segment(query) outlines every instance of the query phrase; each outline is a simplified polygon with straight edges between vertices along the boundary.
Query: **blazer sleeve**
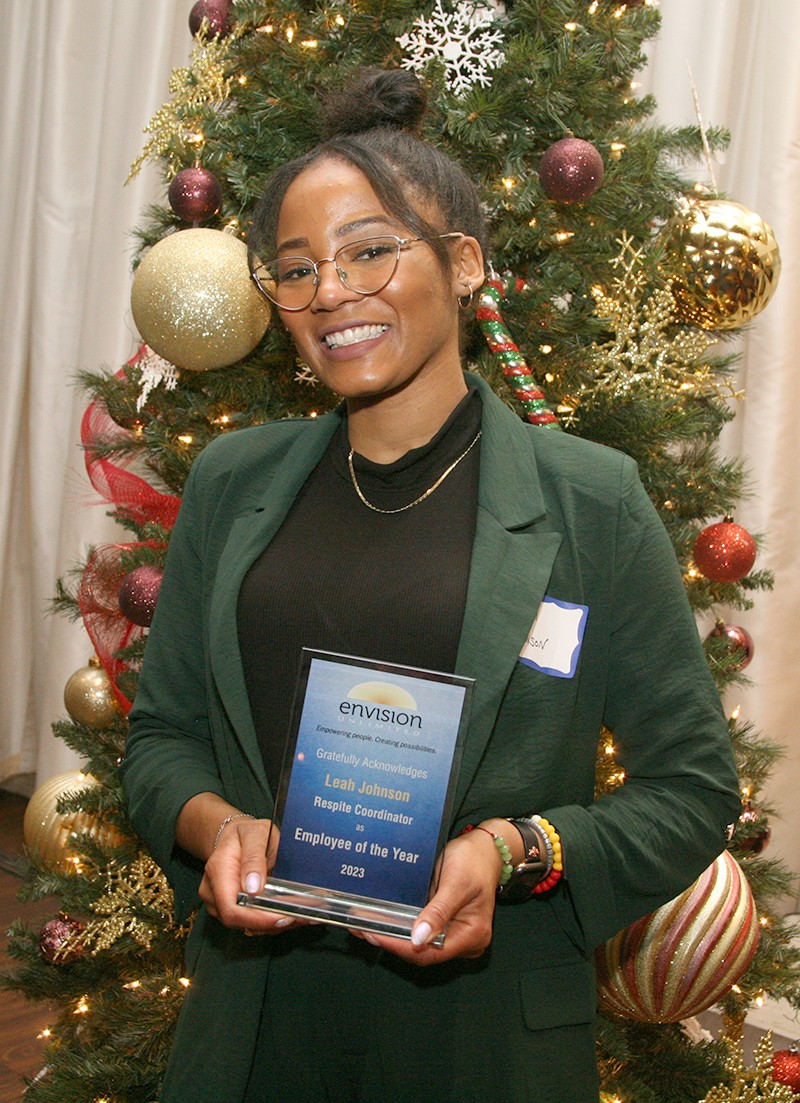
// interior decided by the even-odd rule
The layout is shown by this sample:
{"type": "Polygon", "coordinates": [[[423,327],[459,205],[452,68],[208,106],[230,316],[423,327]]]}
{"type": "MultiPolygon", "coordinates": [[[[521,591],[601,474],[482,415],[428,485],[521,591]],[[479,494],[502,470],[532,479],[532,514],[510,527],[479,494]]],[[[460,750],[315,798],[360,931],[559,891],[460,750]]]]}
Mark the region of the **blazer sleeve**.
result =
{"type": "Polygon", "coordinates": [[[197,793],[210,792],[225,796],[215,759],[208,716],[203,616],[203,573],[200,549],[203,527],[202,495],[198,486],[203,463],[202,455],[189,473],[182,505],[171,537],[163,579],[130,720],[126,757],[120,769],[133,825],[167,875],[175,892],[176,913],[184,917],[195,904],[203,866],[175,843],[175,822],[184,804],[197,793]]]}
{"type": "Polygon", "coordinates": [[[563,891],[553,894],[554,907],[574,913],[563,920],[579,923],[584,945],[592,948],[683,891],[724,849],[727,827],[741,813],[741,799],[727,723],[701,644],[671,542],[640,481],[634,463],[623,463],[622,492],[614,564],[604,721],[613,734],[616,756],[625,773],[625,784],[587,807],[572,805],[544,810],[564,839],[566,875],[563,891]]]}

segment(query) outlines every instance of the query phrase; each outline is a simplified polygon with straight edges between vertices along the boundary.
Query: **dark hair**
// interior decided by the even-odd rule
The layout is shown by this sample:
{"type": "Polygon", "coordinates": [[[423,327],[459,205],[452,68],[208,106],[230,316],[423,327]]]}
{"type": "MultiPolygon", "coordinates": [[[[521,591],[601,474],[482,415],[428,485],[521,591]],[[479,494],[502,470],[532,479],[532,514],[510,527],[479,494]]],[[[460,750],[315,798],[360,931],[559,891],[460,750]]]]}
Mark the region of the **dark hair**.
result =
{"type": "Polygon", "coordinates": [[[329,98],[323,112],[326,138],[306,154],[287,163],[272,174],[255,209],[247,246],[252,267],[275,250],[278,218],[285,193],[296,177],[308,166],[326,157],[347,161],[364,173],[384,207],[418,236],[428,238],[445,272],[449,269],[449,256],[445,243],[435,239],[438,233],[457,231],[476,238],[487,256],[488,232],[478,191],[459,164],[414,133],[424,114],[428,96],[415,74],[399,70],[364,70],[351,84],[329,98]],[[429,204],[442,218],[440,226],[423,217],[414,203],[429,204]]]}

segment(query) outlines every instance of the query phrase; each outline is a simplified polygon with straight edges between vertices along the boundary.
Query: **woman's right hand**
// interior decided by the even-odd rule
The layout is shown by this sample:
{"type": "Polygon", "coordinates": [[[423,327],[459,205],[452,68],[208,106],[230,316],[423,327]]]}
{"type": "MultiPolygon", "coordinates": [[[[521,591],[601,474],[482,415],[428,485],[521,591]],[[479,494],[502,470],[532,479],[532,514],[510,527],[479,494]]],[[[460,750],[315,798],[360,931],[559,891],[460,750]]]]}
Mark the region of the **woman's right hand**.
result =
{"type": "Polygon", "coordinates": [[[238,892],[258,893],[263,887],[268,873],[274,864],[277,847],[277,827],[270,832],[270,821],[241,818],[226,825],[215,848],[207,859],[199,894],[209,913],[226,926],[243,928],[256,933],[268,933],[275,927],[278,932],[291,924],[283,916],[253,908],[244,908],[236,903],[238,892]]]}
{"type": "Polygon", "coordinates": [[[179,814],[177,825],[177,841],[184,848],[205,861],[204,874],[198,892],[208,912],[227,927],[244,929],[252,934],[276,934],[303,921],[256,908],[244,907],[236,903],[238,892],[258,893],[275,863],[280,833],[269,819],[254,819],[242,813],[214,794],[202,793],[190,799],[179,814]]]}

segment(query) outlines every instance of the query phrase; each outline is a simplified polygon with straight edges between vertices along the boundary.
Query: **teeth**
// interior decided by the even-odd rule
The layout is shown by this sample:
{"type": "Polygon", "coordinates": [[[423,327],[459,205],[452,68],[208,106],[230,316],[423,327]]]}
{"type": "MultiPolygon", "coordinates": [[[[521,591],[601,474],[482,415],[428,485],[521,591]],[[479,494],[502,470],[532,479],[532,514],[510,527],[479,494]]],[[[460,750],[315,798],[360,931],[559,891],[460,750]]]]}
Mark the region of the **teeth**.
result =
{"type": "Polygon", "coordinates": [[[338,348],[375,338],[388,329],[388,325],[364,325],[356,327],[349,328],[329,334],[322,339],[328,348],[338,348]]]}

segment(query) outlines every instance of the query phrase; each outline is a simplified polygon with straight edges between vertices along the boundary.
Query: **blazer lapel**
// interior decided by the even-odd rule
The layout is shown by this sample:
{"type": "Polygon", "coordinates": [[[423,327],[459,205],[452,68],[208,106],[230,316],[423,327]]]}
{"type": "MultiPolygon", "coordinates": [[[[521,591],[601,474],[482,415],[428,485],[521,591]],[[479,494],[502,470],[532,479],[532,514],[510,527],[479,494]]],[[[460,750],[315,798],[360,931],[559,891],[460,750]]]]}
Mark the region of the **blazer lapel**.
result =
{"type": "Polygon", "coordinates": [[[238,641],[237,614],[238,595],[246,572],[275,535],[309,474],[319,461],[341,420],[335,411],[317,420],[297,437],[280,462],[266,473],[264,490],[258,505],[234,520],[218,565],[211,603],[209,631],[211,669],[227,717],[252,770],[269,793],[268,786],[251,714],[238,641]]]}
{"type": "Polygon", "coordinates": [[[458,673],[475,678],[471,715],[456,793],[455,808],[459,808],[485,752],[510,677],[545,593],[563,536],[549,527],[529,430],[490,390],[486,382],[476,380],[484,404],[478,515],[467,599],[456,667],[458,673]]]}

